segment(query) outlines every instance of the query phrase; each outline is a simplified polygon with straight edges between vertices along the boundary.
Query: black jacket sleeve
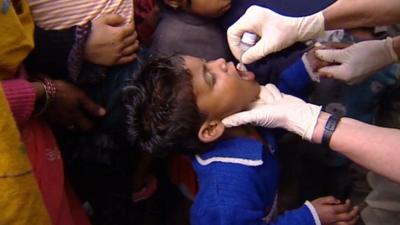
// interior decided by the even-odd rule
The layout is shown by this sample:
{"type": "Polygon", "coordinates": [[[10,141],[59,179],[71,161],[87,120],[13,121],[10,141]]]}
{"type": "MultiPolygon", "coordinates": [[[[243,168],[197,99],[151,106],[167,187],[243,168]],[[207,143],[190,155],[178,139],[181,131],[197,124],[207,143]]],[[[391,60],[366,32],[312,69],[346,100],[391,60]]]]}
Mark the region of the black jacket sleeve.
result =
{"type": "Polygon", "coordinates": [[[37,26],[36,25],[34,35],[35,45],[34,49],[28,57],[25,64],[29,72],[34,73],[44,73],[54,78],[60,79],[69,80],[68,71],[68,58],[73,45],[75,41],[75,33],[76,27],[72,27],[68,29],[62,30],[45,30],[37,26]]]}

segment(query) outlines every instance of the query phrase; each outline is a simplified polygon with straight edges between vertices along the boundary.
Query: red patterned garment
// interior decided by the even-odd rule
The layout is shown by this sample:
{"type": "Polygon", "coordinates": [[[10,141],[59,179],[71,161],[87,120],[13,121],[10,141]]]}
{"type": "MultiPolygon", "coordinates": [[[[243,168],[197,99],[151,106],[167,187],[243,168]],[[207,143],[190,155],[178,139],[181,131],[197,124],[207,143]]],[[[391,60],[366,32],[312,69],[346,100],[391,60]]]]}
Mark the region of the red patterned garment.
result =
{"type": "Polygon", "coordinates": [[[159,7],[155,0],[135,0],[134,9],[134,18],[137,34],[138,32],[139,41],[147,46],[149,46],[152,40],[152,36],[158,23],[160,11],[159,7]]]}

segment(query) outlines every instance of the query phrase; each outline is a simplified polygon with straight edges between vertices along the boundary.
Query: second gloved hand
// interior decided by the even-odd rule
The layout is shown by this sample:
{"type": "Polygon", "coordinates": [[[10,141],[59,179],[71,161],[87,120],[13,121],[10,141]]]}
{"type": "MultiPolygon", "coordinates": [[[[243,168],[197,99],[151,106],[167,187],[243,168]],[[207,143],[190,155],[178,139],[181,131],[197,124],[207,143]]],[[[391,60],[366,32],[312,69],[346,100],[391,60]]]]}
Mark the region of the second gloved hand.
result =
{"type": "Polygon", "coordinates": [[[259,100],[253,103],[250,110],[238,113],[230,116],[222,120],[223,124],[227,127],[237,126],[250,123],[257,126],[273,128],[283,128],[299,135],[304,139],[311,140],[321,107],[306,103],[302,100],[296,97],[284,94],[279,91],[275,85],[271,84],[267,84],[266,86],[262,86],[260,91],[259,100]]]}
{"type": "Polygon", "coordinates": [[[332,77],[344,81],[348,84],[355,84],[360,82],[384,67],[398,60],[398,57],[393,48],[393,41],[391,37],[384,40],[375,40],[360,42],[343,49],[338,49],[316,50],[316,56],[325,61],[333,63],[337,63],[340,64],[321,68],[317,71],[321,76],[332,77]]]}
{"type": "Polygon", "coordinates": [[[304,41],[315,37],[324,32],[324,18],[322,12],[317,13],[306,17],[289,17],[280,15],[269,9],[258,6],[250,6],[244,15],[228,29],[227,34],[228,42],[233,55],[239,60],[241,59],[244,64],[249,64],[271,53],[279,51],[293,44],[298,41],[304,41]],[[254,33],[261,37],[257,44],[250,48],[241,56],[242,52],[240,48],[240,41],[244,32],[249,32],[254,33]]]}

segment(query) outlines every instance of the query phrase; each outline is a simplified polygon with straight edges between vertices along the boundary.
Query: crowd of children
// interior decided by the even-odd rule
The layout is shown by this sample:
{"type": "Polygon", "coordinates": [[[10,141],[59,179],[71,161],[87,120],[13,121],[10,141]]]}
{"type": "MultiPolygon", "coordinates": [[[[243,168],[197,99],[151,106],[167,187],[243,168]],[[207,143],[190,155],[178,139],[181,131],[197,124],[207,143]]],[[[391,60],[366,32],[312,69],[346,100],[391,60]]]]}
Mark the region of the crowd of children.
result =
{"type": "MultiPolygon", "coordinates": [[[[313,43],[299,43],[247,66],[248,71],[239,71],[226,41],[226,30],[252,4],[271,8],[287,15],[306,15],[324,8],[334,1],[220,0],[53,0],[0,0],[0,36],[4,40],[0,47],[0,104],[1,108],[0,133],[2,140],[0,146],[0,207],[5,213],[0,216],[0,224],[91,224],[95,225],[162,224],[302,224],[306,225],[333,224],[350,225],[359,223],[359,208],[349,201],[352,184],[350,178],[340,184],[348,174],[349,161],[324,149],[306,145],[302,141],[289,147],[293,152],[301,149],[321,162],[303,168],[303,173],[308,170],[292,208],[282,208],[280,201],[280,168],[288,164],[277,160],[279,141],[285,134],[282,130],[245,126],[226,128],[222,122],[225,117],[247,109],[252,104],[263,101],[263,93],[273,93],[277,90],[323,106],[334,113],[360,118],[372,123],[382,96],[398,84],[398,66],[393,65],[359,86],[350,88],[325,85],[332,80],[319,80],[316,70],[329,64],[314,56],[315,48],[334,48],[329,44],[318,46],[313,43]],[[363,105],[354,104],[354,92],[365,92],[363,105]],[[332,172],[317,176],[317,171],[328,171],[325,167],[333,167],[332,172]],[[323,94],[329,88],[333,89],[330,99],[323,94]]],[[[347,34],[338,41],[354,42],[354,35],[347,34]]]]}

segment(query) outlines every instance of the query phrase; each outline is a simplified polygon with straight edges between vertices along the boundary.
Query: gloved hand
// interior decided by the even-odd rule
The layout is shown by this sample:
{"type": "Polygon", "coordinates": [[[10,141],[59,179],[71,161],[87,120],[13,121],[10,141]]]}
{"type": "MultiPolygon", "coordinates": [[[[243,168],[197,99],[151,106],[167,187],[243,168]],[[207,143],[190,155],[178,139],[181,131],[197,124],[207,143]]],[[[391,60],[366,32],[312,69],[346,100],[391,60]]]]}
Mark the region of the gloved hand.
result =
{"type": "Polygon", "coordinates": [[[251,63],[271,53],[279,51],[293,44],[298,41],[304,41],[315,37],[324,32],[324,18],[322,12],[317,13],[306,17],[288,17],[280,15],[266,8],[255,6],[249,7],[244,15],[228,29],[227,33],[228,43],[233,54],[238,60],[242,60],[242,63],[247,64],[251,63]],[[242,52],[239,46],[241,38],[244,32],[250,32],[255,33],[262,38],[254,46],[250,48],[241,56],[242,52]]]}
{"type": "Polygon", "coordinates": [[[340,63],[340,65],[336,65],[324,67],[318,70],[319,76],[332,77],[344,81],[348,84],[355,84],[362,81],[380,69],[398,60],[398,57],[393,48],[393,42],[392,38],[387,38],[384,40],[375,40],[360,42],[343,49],[338,49],[316,50],[316,56],[325,61],[333,63],[340,63]]]}
{"type": "Polygon", "coordinates": [[[299,135],[304,139],[311,140],[321,107],[306,103],[302,100],[296,97],[284,94],[279,91],[275,85],[271,84],[267,84],[266,86],[261,86],[261,90],[259,95],[259,99],[251,105],[250,110],[238,113],[225,118],[222,121],[226,127],[230,127],[237,126],[249,123],[257,126],[273,128],[283,128],[299,135]]]}

